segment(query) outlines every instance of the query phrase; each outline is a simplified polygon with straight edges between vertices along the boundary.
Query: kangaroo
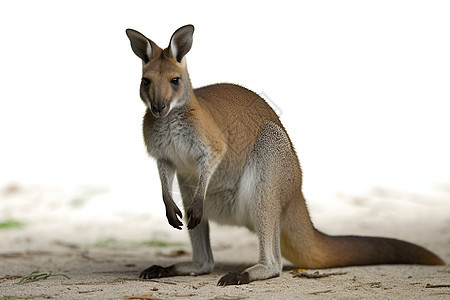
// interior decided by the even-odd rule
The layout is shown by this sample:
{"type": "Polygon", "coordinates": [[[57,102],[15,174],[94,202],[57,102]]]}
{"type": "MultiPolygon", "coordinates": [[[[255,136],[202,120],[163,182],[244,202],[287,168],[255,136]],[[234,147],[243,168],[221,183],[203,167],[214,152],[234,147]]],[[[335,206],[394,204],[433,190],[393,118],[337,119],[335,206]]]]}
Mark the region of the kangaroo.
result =
{"type": "Polygon", "coordinates": [[[179,263],[166,267],[154,265],[142,272],[140,277],[145,279],[171,276],[208,274],[213,270],[214,262],[209,236],[209,220],[224,224],[244,226],[257,234],[259,241],[259,260],[257,264],[240,272],[229,272],[218,281],[219,286],[243,284],[279,276],[282,271],[282,255],[297,267],[310,269],[379,264],[408,264],[445,265],[444,261],[433,253],[419,246],[403,241],[388,238],[353,236],[331,236],[318,231],[312,224],[302,192],[302,171],[293,144],[277,115],[265,101],[255,93],[241,86],[230,84],[215,84],[195,89],[192,88],[185,57],[192,47],[194,27],[187,24],[174,32],[167,48],[163,49],[137,31],[130,29],[125,30],[133,51],[143,62],[143,71],[140,86],[140,97],[147,107],[143,122],[143,134],[148,154],[156,160],[162,188],[162,196],[169,224],[178,230],[182,228],[182,213],[173,200],[171,190],[173,179],[177,177],[187,219],[187,225],[193,252],[192,261],[179,263]]]}

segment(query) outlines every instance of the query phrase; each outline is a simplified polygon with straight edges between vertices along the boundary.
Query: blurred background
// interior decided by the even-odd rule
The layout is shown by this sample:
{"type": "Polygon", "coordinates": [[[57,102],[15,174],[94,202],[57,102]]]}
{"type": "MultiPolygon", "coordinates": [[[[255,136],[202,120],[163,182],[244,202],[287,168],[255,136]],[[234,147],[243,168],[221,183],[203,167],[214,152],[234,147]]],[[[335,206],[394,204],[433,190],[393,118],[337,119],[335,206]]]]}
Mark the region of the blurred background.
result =
{"type": "MultiPolygon", "coordinates": [[[[193,47],[187,57],[192,82],[195,87],[217,82],[234,82],[263,94],[279,109],[280,116],[297,150],[304,173],[304,191],[316,226],[331,233],[359,233],[370,227],[372,233],[417,238],[418,234],[426,239],[430,228],[450,231],[450,55],[450,4],[445,1],[262,1],[193,2],[181,1],[9,1],[0,3],[0,225],[23,227],[29,236],[37,235],[64,238],[73,226],[72,236],[88,241],[111,236],[139,239],[156,232],[187,235],[173,230],[166,221],[155,163],[147,156],[141,134],[141,123],[145,108],[139,97],[141,63],[131,50],[125,29],[130,27],[141,32],[162,47],[166,47],[173,32],[182,25],[192,23],[196,27],[193,47]]],[[[12,243],[20,235],[19,231],[0,231],[12,243]]]]}

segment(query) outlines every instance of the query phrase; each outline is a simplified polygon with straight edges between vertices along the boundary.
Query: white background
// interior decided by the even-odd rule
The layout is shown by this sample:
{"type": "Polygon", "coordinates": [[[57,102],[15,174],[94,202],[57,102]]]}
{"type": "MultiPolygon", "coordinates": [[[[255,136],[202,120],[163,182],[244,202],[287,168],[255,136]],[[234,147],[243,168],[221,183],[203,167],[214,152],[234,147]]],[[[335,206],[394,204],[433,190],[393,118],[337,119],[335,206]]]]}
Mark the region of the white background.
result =
{"type": "Polygon", "coordinates": [[[216,2],[155,1],[3,1],[0,7],[0,186],[13,182],[69,189],[82,185],[103,185],[122,196],[116,201],[160,204],[159,180],[154,163],[147,157],[141,135],[141,121],[145,108],[138,95],[141,63],[131,50],[125,28],[136,28],[162,47],[166,46],[172,33],[180,26],[191,23],[196,27],[193,47],[187,58],[192,81],[195,87],[217,82],[236,82],[258,92],[263,92],[282,110],[281,118],[299,154],[304,173],[304,190],[310,201],[331,201],[337,193],[361,193],[378,186],[421,193],[441,188],[450,183],[450,108],[450,6],[447,1],[237,1],[216,2]]]}

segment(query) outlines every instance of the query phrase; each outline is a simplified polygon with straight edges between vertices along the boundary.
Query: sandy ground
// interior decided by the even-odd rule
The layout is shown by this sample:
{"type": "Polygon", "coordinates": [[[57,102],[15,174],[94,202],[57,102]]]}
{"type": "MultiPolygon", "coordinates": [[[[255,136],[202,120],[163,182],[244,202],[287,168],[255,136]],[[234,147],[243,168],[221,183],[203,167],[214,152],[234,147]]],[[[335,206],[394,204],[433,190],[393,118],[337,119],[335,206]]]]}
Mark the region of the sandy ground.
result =
{"type": "MultiPolygon", "coordinates": [[[[211,236],[216,268],[210,275],[176,277],[153,280],[138,280],[139,272],[153,264],[168,265],[178,261],[189,260],[191,251],[185,228],[180,232],[171,228],[164,219],[152,212],[134,209],[132,202],[127,210],[112,203],[105,205],[111,198],[109,191],[96,187],[87,187],[71,192],[49,189],[11,185],[0,190],[0,223],[8,218],[23,221],[24,227],[0,230],[0,299],[331,299],[450,299],[450,266],[431,267],[409,265],[356,267],[322,270],[318,274],[331,275],[321,278],[307,278],[295,276],[296,269],[287,262],[281,277],[240,286],[217,287],[216,283],[221,276],[229,271],[238,271],[255,263],[258,257],[256,236],[243,229],[212,225],[211,236]],[[19,283],[22,278],[34,271],[42,273],[63,274],[69,277],[57,276],[33,282],[19,283]],[[96,208],[105,207],[101,215],[96,208]]],[[[419,195],[385,189],[374,189],[363,195],[337,195],[334,204],[309,204],[317,227],[329,233],[379,235],[405,239],[422,245],[437,253],[448,262],[450,257],[450,194],[448,186],[431,195],[419,195]],[[335,215],[339,206],[341,214],[335,215]]],[[[306,270],[307,274],[315,274],[316,270],[306,270]]]]}

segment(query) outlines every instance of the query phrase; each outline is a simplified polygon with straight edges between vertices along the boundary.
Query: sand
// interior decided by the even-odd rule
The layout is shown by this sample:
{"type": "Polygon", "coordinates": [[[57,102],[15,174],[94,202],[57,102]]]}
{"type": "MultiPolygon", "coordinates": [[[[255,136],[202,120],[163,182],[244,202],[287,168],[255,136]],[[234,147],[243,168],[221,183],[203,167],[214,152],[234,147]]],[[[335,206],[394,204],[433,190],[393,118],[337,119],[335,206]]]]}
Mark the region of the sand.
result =
{"type": "MultiPolygon", "coordinates": [[[[244,229],[215,225],[211,225],[211,236],[216,268],[208,275],[175,277],[152,280],[139,280],[139,273],[154,263],[165,266],[175,262],[189,260],[191,252],[186,229],[179,231],[171,228],[163,218],[155,213],[131,207],[127,210],[105,209],[104,214],[93,213],[95,205],[104,206],[111,196],[109,192],[97,187],[89,187],[73,192],[65,192],[55,189],[11,185],[0,190],[0,223],[8,218],[23,221],[24,227],[0,230],[0,299],[258,299],[450,299],[450,266],[387,265],[317,270],[300,270],[309,276],[297,276],[298,270],[287,262],[280,277],[239,286],[220,287],[216,285],[220,277],[229,271],[238,271],[255,263],[258,257],[256,236],[244,229]],[[56,275],[38,281],[20,283],[21,279],[35,271],[56,275]]],[[[363,195],[337,195],[335,204],[343,212],[336,216],[334,205],[309,204],[316,226],[329,233],[381,235],[405,239],[422,245],[437,253],[446,261],[450,261],[450,220],[448,191],[431,195],[416,195],[385,189],[374,189],[363,195]],[[413,201],[401,201],[407,198],[413,201]]]]}

